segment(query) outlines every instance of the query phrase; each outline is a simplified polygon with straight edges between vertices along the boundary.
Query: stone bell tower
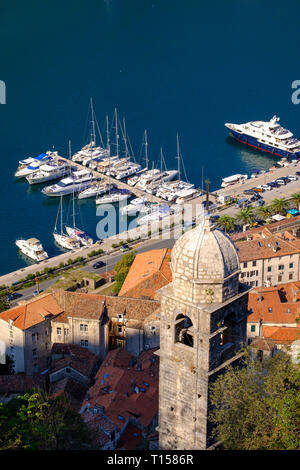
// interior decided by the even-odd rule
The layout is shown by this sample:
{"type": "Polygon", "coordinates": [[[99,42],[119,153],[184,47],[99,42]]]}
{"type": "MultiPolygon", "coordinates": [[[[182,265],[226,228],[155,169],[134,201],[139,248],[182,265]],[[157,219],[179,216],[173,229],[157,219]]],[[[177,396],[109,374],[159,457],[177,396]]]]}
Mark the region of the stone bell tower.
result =
{"type": "Polygon", "coordinates": [[[209,385],[226,366],[239,360],[241,356],[239,352],[242,343],[246,343],[246,332],[248,291],[241,290],[238,278],[240,269],[237,251],[229,237],[212,225],[208,215],[196,228],[187,232],[178,239],[173,248],[171,264],[172,272],[172,283],[160,289],[161,301],[160,348],[158,352],[160,359],[159,394],[159,448],[167,450],[185,450],[206,449],[213,443],[210,437],[210,426],[208,421],[209,403],[209,385]]]}

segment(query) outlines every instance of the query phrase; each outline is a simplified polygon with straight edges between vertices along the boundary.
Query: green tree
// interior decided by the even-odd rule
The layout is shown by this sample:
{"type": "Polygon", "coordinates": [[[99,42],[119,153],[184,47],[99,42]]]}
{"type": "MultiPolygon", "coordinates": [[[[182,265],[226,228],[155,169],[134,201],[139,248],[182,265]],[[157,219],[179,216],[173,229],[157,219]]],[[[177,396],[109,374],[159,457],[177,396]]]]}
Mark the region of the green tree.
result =
{"type": "Polygon", "coordinates": [[[275,198],[271,203],[271,207],[274,213],[283,214],[281,215],[285,214],[288,203],[287,202],[284,198],[275,198]]]}
{"type": "Polygon", "coordinates": [[[269,218],[271,214],[271,210],[268,206],[264,205],[262,206],[260,206],[257,210],[257,212],[264,220],[265,221],[269,218]]]}
{"type": "Polygon", "coordinates": [[[136,251],[131,251],[133,252],[126,253],[121,259],[114,267],[114,269],[116,273],[115,277],[115,281],[116,281],[113,287],[113,291],[116,295],[117,294],[119,293],[125,280],[131,266],[134,260],[136,255],[136,251]]]}
{"type": "Polygon", "coordinates": [[[235,218],[245,224],[251,224],[255,221],[255,217],[253,212],[253,208],[251,207],[247,207],[249,208],[241,209],[240,210],[235,218]]]}
{"type": "Polygon", "coordinates": [[[296,206],[296,207],[299,211],[300,205],[300,193],[293,193],[291,196],[292,200],[296,206]]]}
{"type": "Polygon", "coordinates": [[[218,227],[225,231],[226,234],[229,231],[234,230],[235,226],[235,223],[234,218],[227,215],[224,215],[220,217],[217,222],[218,227]]]}
{"type": "Polygon", "coordinates": [[[33,450],[60,450],[85,449],[94,448],[94,443],[93,434],[85,424],[80,415],[73,410],[65,396],[61,395],[54,399],[49,399],[46,394],[41,391],[27,393],[13,400],[6,404],[0,403],[0,450],[20,450],[24,449],[33,450]]]}
{"type": "Polygon", "coordinates": [[[224,448],[234,450],[291,450],[300,448],[300,439],[299,435],[300,423],[300,375],[299,366],[292,364],[289,356],[281,352],[270,358],[255,362],[247,351],[244,360],[244,367],[238,368],[228,367],[226,373],[219,377],[211,387],[211,395],[212,410],[209,416],[211,422],[215,425],[214,434],[216,439],[222,442],[224,448]]]}
{"type": "Polygon", "coordinates": [[[0,293],[0,312],[2,312],[10,308],[10,303],[7,298],[10,292],[9,290],[4,290],[4,291],[0,293]]]}

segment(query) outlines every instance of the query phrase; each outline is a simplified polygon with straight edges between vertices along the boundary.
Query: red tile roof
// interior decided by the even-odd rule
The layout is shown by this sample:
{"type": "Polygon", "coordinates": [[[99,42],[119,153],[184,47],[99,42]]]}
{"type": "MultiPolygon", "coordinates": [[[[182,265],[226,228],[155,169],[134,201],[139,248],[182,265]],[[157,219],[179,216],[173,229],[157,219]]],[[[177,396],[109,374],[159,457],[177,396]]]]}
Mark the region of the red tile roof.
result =
{"type": "Polygon", "coordinates": [[[158,412],[158,362],[159,358],[153,353],[157,348],[146,351],[140,355],[135,365],[134,358],[123,350],[113,350],[108,353],[96,375],[95,380],[95,384],[89,389],[89,399],[83,402],[83,406],[89,404],[90,409],[96,406],[104,406],[104,415],[120,429],[130,417],[136,418],[143,426],[147,427],[158,412]]]}
{"type": "Polygon", "coordinates": [[[172,276],[170,266],[171,249],[165,248],[163,249],[153,250],[138,254],[133,263],[119,293],[119,297],[144,298],[155,299],[156,291],[172,281],[172,276]]]}
{"type": "Polygon", "coordinates": [[[22,330],[25,330],[31,327],[44,321],[46,317],[56,316],[62,312],[61,308],[56,301],[52,294],[48,294],[38,298],[23,305],[17,306],[4,312],[0,313],[0,319],[1,319],[7,322],[12,321],[12,325],[22,330]]]}
{"type": "Polygon", "coordinates": [[[300,339],[300,327],[291,327],[293,328],[282,326],[284,327],[264,326],[263,327],[262,331],[265,338],[269,338],[280,344],[290,344],[295,341],[300,339]]]}
{"type": "Polygon", "coordinates": [[[259,288],[254,289],[249,292],[248,303],[248,308],[254,311],[248,317],[248,322],[255,322],[262,320],[263,324],[269,323],[286,324],[296,323],[296,319],[300,317],[300,281],[297,281],[273,287],[259,288]]]}
{"type": "Polygon", "coordinates": [[[45,390],[45,376],[36,375],[34,376],[30,376],[23,374],[19,374],[15,375],[0,375],[0,394],[9,393],[23,393],[32,389],[41,389],[45,390]]]}
{"type": "Polygon", "coordinates": [[[289,228],[298,224],[300,224],[300,215],[292,218],[288,218],[281,221],[271,223],[266,225],[262,227],[257,227],[250,230],[244,232],[240,232],[230,235],[230,238],[234,241],[236,241],[247,237],[248,236],[252,236],[257,233],[261,232],[263,228],[265,228],[271,231],[272,233],[277,232],[281,230],[288,230],[289,228]]]}
{"type": "Polygon", "coordinates": [[[86,395],[87,387],[82,384],[75,381],[71,377],[66,377],[56,382],[52,383],[51,382],[49,394],[50,398],[55,398],[63,394],[66,396],[70,404],[75,411],[80,411],[81,404],[86,395]]]}
{"type": "Polygon", "coordinates": [[[52,359],[50,370],[50,374],[51,374],[65,368],[65,367],[69,367],[79,372],[85,377],[89,378],[95,370],[98,359],[96,355],[89,350],[78,345],[72,344],[54,343],[51,351],[52,359]],[[55,360],[55,355],[58,355],[58,359],[55,360]]]}

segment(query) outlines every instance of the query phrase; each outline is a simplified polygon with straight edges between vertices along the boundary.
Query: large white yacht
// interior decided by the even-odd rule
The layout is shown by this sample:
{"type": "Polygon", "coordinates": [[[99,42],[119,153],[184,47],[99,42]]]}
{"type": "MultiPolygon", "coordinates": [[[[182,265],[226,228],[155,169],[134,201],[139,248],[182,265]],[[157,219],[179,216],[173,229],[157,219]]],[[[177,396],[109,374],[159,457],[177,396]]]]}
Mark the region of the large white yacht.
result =
{"type": "Polygon", "coordinates": [[[272,154],[277,156],[291,158],[300,158],[300,140],[294,138],[292,132],[280,126],[279,119],[276,115],[269,121],[252,121],[242,124],[225,123],[225,125],[230,131],[233,137],[240,142],[255,148],[272,154]]]}
{"type": "Polygon", "coordinates": [[[95,180],[92,172],[86,169],[82,169],[84,170],[79,170],[72,173],[72,175],[65,178],[56,184],[46,187],[42,189],[42,193],[48,196],[57,196],[66,195],[70,194],[74,192],[75,193],[86,188],[90,186],[91,182],[95,180]]]}
{"type": "Polygon", "coordinates": [[[35,158],[33,158],[31,162],[28,164],[24,163],[26,164],[21,163],[29,160],[31,159],[27,159],[19,162],[19,165],[17,170],[15,173],[15,177],[20,178],[25,177],[39,170],[40,167],[46,163],[53,161],[53,157],[47,154],[41,154],[35,158]]]}
{"type": "Polygon", "coordinates": [[[153,206],[151,212],[148,214],[142,217],[137,220],[138,225],[142,225],[161,220],[166,217],[171,215],[174,212],[173,209],[166,205],[162,205],[158,206],[153,206]]]}
{"type": "Polygon", "coordinates": [[[120,213],[123,215],[129,215],[127,216],[137,215],[137,213],[146,213],[150,212],[151,208],[150,207],[147,203],[147,201],[146,197],[142,197],[140,198],[136,198],[132,200],[129,204],[121,208],[120,209],[120,213]]]}
{"type": "Polygon", "coordinates": [[[55,162],[50,162],[40,166],[38,171],[29,174],[26,178],[29,184],[37,184],[56,179],[68,175],[71,171],[71,167],[70,163],[69,163],[64,160],[59,160],[55,162]]]}
{"type": "Polygon", "coordinates": [[[26,240],[20,239],[15,242],[17,246],[22,252],[24,254],[30,258],[37,262],[42,261],[48,258],[48,253],[44,250],[42,245],[40,241],[36,238],[31,238],[26,240]]]}
{"type": "Polygon", "coordinates": [[[236,174],[231,176],[223,178],[222,180],[221,187],[225,188],[232,185],[239,183],[243,183],[248,177],[248,175],[238,174],[236,174]]]}

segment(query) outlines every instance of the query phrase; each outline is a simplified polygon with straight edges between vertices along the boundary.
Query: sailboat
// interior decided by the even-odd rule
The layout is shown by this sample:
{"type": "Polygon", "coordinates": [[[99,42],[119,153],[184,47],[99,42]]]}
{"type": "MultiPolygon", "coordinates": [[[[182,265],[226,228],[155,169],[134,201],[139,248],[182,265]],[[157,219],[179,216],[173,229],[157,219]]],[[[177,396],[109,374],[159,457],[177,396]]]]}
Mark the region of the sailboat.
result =
{"type": "Polygon", "coordinates": [[[75,195],[73,191],[72,203],[73,213],[72,212],[73,225],[72,227],[68,226],[65,227],[67,234],[78,241],[80,245],[85,246],[89,246],[93,245],[94,241],[93,240],[87,233],[76,227],[75,214],[75,195]]]}
{"type": "Polygon", "coordinates": [[[75,238],[68,235],[63,232],[62,208],[62,196],[61,194],[60,202],[57,215],[54,229],[53,233],[54,239],[58,245],[65,249],[69,250],[73,250],[79,248],[80,248],[80,241],[75,238]],[[59,215],[60,213],[60,233],[57,229],[57,224],[59,215]]]}

